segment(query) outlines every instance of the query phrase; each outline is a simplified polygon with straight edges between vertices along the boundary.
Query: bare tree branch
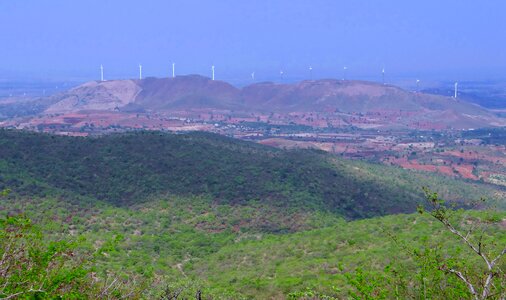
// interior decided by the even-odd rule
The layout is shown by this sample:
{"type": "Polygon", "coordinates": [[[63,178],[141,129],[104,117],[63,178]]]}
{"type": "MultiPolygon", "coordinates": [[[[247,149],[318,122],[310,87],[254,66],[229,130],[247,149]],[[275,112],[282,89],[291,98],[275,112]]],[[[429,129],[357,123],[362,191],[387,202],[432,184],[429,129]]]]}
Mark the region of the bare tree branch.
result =
{"type": "Polygon", "coordinates": [[[36,289],[38,290],[29,289],[31,290],[19,292],[14,294],[12,294],[3,298],[2,299],[2,300],[6,300],[13,299],[21,295],[26,294],[39,292],[41,293],[45,293],[45,291],[36,289]]]}
{"type": "Polygon", "coordinates": [[[464,236],[456,229],[451,224],[447,219],[442,219],[441,222],[442,223],[453,233],[462,239],[465,243],[467,245],[484,260],[487,265],[489,271],[493,268],[492,267],[489,260],[486,256],[486,255],[482,253],[481,248],[481,246],[477,248],[476,246],[471,243],[469,239],[464,236]]]}
{"type": "Polygon", "coordinates": [[[495,265],[500,258],[505,254],[506,254],[506,248],[504,248],[500,254],[495,258],[492,260],[491,265],[494,266],[495,266],[495,265]]]}
{"type": "Polygon", "coordinates": [[[471,293],[471,294],[475,296],[475,299],[478,299],[478,297],[475,289],[472,283],[459,271],[457,271],[453,269],[445,269],[449,272],[454,274],[467,285],[469,290],[471,293]]]}
{"type": "MultiPolygon", "coordinates": [[[[475,299],[486,299],[490,297],[491,287],[495,287],[493,280],[498,273],[494,268],[499,260],[506,252],[506,248],[495,258],[489,258],[484,249],[483,239],[485,232],[484,230],[480,230],[481,232],[476,245],[469,239],[475,228],[475,224],[472,223],[465,236],[451,224],[450,219],[454,210],[444,205],[444,200],[440,199],[437,193],[433,193],[429,189],[424,188],[428,202],[433,208],[431,215],[439,221],[452,233],[457,236],[473,251],[483,259],[487,266],[486,278],[475,285],[479,288],[479,292],[467,277],[461,272],[448,268],[441,269],[454,274],[468,286],[469,290],[475,299]]],[[[488,223],[485,221],[477,221],[483,224],[488,223]]],[[[423,208],[418,211],[423,213],[423,208]]],[[[504,300],[504,297],[499,298],[504,300]]],[[[483,202],[485,200],[479,199],[483,202]]]]}

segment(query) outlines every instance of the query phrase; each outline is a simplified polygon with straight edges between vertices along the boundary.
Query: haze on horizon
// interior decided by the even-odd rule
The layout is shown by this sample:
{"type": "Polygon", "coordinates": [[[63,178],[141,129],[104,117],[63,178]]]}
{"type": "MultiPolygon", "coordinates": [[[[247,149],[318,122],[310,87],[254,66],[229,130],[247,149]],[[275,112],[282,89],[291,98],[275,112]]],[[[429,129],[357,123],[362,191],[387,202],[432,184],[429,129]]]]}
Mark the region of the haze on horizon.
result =
{"type": "Polygon", "coordinates": [[[124,78],[135,78],[138,73],[137,64],[142,63],[144,76],[168,76],[171,71],[171,63],[175,61],[177,74],[199,74],[210,76],[210,65],[216,65],[216,78],[235,82],[249,79],[252,71],[258,80],[273,80],[283,69],[287,77],[295,80],[309,78],[308,66],[312,66],[314,78],[330,77],[339,78],[343,76],[343,67],[347,65],[349,78],[379,80],[383,66],[390,78],[416,78],[444,80],[479,80],[503,78],[506,67],[505,53],[506,37],[500,31],[506,27],[506,2],[497,0],[483,2],[473,1],[422,1],[415,4],[410,1],[343,1],[319,0],[237,1],[229,0],[207,1],[198,0],[170,1],[153,0],[148,2],[111,0],[67,1],[60,0],[32,1],[0,1],[0,41],[0,80],[27,79],[74,79],[83,80],[98,79],[99,66],[103,63],[107,79],[124,78]]]}

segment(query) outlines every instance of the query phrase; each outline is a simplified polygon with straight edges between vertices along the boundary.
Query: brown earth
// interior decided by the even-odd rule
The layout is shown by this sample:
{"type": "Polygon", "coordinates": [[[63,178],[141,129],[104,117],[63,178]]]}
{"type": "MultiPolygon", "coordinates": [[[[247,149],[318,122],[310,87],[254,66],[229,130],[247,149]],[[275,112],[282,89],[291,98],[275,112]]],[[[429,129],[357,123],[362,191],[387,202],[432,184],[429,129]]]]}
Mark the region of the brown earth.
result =
{"type": "Polygon", "coordinates": [[[284,117],[307,113],[306,117],[299,119],[294,123],[318,127],[354,125],[361,128],[394,127],[427,129],[472,128],[506,125],[506,120],[498,117],[484,108],[448,97],[406,91],[394,86],[362,81],[347,81],[331,79],[298,82],[293,84],[280,84],[267,82],[255,84],[239,89],[227,83],[196,75],[171,78],[148,78],[141,80],[132,80],[92,81],[62,93],[48,97],[50,105],[42,114],[71,113],[85,110],[92,111],[144,112],[151,113],[197,110],[227,110],[232,118],[247,112],[256,112],[264,114],[274,113],[284,117]]]}

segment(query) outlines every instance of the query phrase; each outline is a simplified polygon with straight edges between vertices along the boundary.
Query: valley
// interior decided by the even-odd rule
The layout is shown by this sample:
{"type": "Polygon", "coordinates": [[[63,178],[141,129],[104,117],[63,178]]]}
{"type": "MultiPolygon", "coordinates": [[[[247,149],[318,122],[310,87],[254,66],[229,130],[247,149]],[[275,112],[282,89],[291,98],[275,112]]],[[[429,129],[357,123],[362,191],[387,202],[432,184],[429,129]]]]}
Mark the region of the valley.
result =
{"type": "Polygon", "coordinates": [[[0,300],[454,300],[506,300],[506,71],[504,1],[316,1],[161,1],[78,1],[0,1],[0,207],[0,300]]]}
{"type": "MultiPolygon", "coordinates": [[[[11,193],[0,197],[0,215],[3,219],[17,215],[28,216],[44,235],[42,244],[68,240],[77,245],[73,255],[79,257],[92,254],[86,266],[100,285],[111,276],[124,285],[116,293],[129,293],[134,298],[158,298],[169,289],[181,290],[190,298],[199,290],[208,299],[271,299],[288,298],[303,299],[313,292],[342,299],[355,291],[354,276],[380,277],[385,284],[401,275],[410,287],[405,293],[419,293],[421,287],[413,282],[412,274],[419,274],[417,260],[406,252],[402,243],[421,248],[444,244],[446,253],[478,265],[478,261],[450,234],[428,216],[414,213],[425,198],[421,186],[436,190],[456,207],[477,208],[481,211],[458,211],[453,217],[475,222],[482,219],[490,222],[481,240],[488,245],[487,252],[496,253],[505,242],[505,190],[499,185],[471,181],[377,163],[346,159],[315,149],[281,149],[204,132],[181,133],[177,134],[153,131],[128,132],[89,137],[76,137],[2,129],[0,133],[0,190],[10,189],[11,193]],[[474,202],[483,196],[488,202],[474,202]]],[[[395,293],[391,285],[377,285],[373,289],[384,293],[395,293]]],[[[465,293],[465,287],[449,280],[457,288],[447,290],[465,293]]],[[[441,280],[430,278],[430,285],[441,280]]]]}
{"type": "MultiPolygon", "coordinates": [[[[27,216],[44,232],[49,245],[62,238],[79,241],[75,256],[82,257],[92,254],[88,267],[99,288],[114,275],[118,293],[128,293],[134,298],[157,298],[171,290],[190,298],[200,291],[209,299],[341,299],[357,293],[365,297],[369,280],[371,293],[397,294],[414,297],[422,292],[413,275],[421,276],[418,258],[406,251],[406,244],[423,249],[446,244],[445,253],[473,263],[467,270],[476,273],[478,262],[426,215],[414,214],[426,201],[423,187],[435,191],[452,207],[475,210],[455,212],[459,217],[472,223],[492,220],[485,231],[490,253],[497,252],[503,244],[506,201],[506,169],[505,118],[493,111],[449,97],[406,91],[396,87],[369,82],[332,80],[305,81],[293,84],[259,83],[241,88],[200,76],[179,76],[175,78],[90,82],[44,98],[4,99],[0,106],[8,115],[0,124],[0,191],[11,191],[0,203],[0,213],[6,219],[15,215],[27,216]]],[[[443,299],[466,293],[463,285],[448,278],[445,282],[454,288],[435,293],[443,299]]],[[[440,269],[428,281],[434,288],[442,279],[440,269]]],[[[440,261],[426,253],[425,259],[440,261]]]]}
{"type": "Polygon", "coordinates": [[[142,80],[122,80],[87,83],[42,99],[33,99],[27,102],[33,112],[19,112],[25,115],[7,119],[0,123],[3,127],[74,136],[91,136],[118,132],[148,130],[172,132],[205,131],[281,148],[310,148],[323,150],[344,158],[372,160],[377,162],[477,181],[505,185],[506,171],[504,164],[506,152],[504,143],[492,144],[485,141],[489,136],[481,128],[500,128],[490,133],[501,136],[506,120],[495,112],[451,97],[406,91],[393,86],[360,81],[327,80],[305,81],[293,84],[257,83],[239,89],[227,83],[195,75],[170,78],[149,78],[142,80]],[[481,136],[473,138],[473,132],[482,132],[481,136]]]}

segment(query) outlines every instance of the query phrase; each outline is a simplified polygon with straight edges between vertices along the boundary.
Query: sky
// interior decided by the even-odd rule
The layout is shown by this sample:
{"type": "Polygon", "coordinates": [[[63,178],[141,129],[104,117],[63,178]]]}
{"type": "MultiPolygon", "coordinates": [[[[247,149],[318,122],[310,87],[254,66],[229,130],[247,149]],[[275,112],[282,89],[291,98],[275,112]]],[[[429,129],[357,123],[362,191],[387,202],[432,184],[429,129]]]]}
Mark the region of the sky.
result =
{"type": "Polygon", "coordinates": [[[506,1],[432,0],[415,1],[397,0],[257,0],[251,1],[229,0],[147,0],[143,1],[115,0],[0,0],[0,80],[22,79],[83,80],[98,79],[102,63],[106,79],[133,78],[138,76],[138,65],[142,63],[144,76],[166,77],[171,75],[172,61],[176,64],[176,74],[200,74],[211,77],[211,64],[216,66],[216,78],[234,82],[249,81],[253,71],[257,80],[275,80],[282,69],[286,79],[339,78],[381,80],[381,69],[392,80],[410,80],[417,77],[426,80],[481,80],[506,78],[506,16],[506,1]]]}

